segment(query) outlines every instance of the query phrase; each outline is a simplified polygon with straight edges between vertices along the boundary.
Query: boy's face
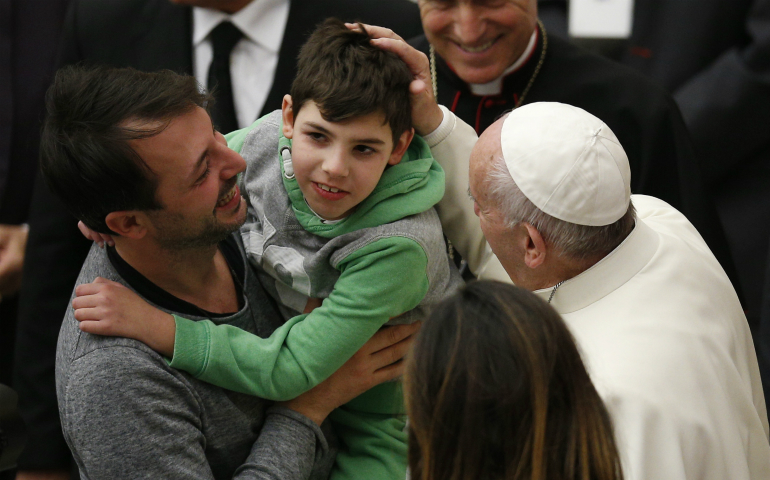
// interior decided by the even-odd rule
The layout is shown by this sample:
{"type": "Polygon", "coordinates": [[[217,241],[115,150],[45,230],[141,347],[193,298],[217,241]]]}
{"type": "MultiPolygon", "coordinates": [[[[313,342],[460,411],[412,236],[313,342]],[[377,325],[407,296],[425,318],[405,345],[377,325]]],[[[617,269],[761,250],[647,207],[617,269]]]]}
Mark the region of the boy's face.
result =
{"type": "Polygon", "coordinates": [[[405,131],[394,146],[392,133],[388,124],[384,123],[384,114],[377,112],[339,122],[325,121],[314,101],[306,101],[295,118],[290,95],[286,95],[283,101],[283,135],[292,140],[292,161],[296,180],[309,206],[324,219],[335,220],[346,217],[375,189],[386,166],[399,163],[413,136],[413,130],[405,131]]]}

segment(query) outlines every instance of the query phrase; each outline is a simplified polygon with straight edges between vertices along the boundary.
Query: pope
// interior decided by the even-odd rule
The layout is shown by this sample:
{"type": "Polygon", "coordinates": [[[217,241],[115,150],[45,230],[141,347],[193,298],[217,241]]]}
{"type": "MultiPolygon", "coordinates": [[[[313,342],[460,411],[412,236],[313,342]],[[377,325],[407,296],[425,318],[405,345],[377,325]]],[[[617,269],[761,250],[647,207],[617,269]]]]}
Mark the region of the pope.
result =
{"type": "Polygon", "coordinates": [[[511,280],[549,302],[561,314],[579,345],[588,371],[613,420],[624,471],[627,479],[770,479],[770,450],[767,415],[754,347],[746,318],[729,279],[695,228],[680,212],[657,198],[631,194],[631,175],[626,152],[608,125],[579,108],[557,103],[535,103],[516,110],[486,129],[473,148],[470,160],[470,190],[483,233],[511,280]]]}

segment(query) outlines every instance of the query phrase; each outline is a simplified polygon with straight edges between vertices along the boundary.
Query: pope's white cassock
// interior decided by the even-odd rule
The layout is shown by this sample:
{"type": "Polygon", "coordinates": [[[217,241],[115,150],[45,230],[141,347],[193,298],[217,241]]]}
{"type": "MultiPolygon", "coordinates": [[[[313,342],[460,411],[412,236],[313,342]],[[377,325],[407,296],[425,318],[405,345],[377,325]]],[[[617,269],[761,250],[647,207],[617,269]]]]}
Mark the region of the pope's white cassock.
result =
{"type": "MultiPolygon", "coordinates": [[[[629,480],[711,480],[770,479],[770,450],[767,415],[751,334],[734,289],[701,237],[685,217],[666,203],[651,197],[632,195],[639,219],[632,233],[608,256],[581,274],[561,284],[550,303],[562,315],[576,339],[588,371],[613,420],[625,476],[629,480]]],[[[446,234],[480,277],[511,282],[495,257],[489,252],[468,199],[468,160],[476,138],[474,130],[445,110],[445,120],[436,132],[426,136],[435,157],[447,172],[447,193],[438,207],[446,234]]],[[[553,288],[534,292],[547,301],[553,288]]]]}

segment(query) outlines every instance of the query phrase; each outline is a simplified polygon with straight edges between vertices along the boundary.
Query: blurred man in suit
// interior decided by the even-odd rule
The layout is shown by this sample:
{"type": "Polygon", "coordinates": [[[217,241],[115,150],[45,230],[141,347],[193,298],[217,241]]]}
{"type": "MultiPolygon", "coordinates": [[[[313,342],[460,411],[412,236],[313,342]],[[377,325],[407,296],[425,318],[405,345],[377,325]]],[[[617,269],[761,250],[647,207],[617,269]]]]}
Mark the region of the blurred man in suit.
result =
{"type": "MultiPolygon", "coordinates": [[[[56,66],[56,51],[63,21],[69,0],[0,0],[0,383],[11,385],[18,298],[27,238],[27,223],[35,174],[37,167],[39,130],[43,114],[43,98],[56,66]]],[[[0,472],[1,480],[13,478],[13,471],[0,472]]]]}

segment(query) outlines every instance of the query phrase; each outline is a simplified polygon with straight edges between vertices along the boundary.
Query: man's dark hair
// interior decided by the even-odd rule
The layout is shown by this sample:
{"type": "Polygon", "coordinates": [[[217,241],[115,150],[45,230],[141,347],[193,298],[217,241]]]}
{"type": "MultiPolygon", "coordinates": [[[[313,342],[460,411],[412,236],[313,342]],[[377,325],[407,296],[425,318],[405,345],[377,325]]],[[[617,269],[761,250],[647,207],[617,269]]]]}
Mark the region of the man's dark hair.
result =
{"type": "Polygon", "coordinates": [[[60,69],[46,95],[47,116],[43,128],[40,150],[41,170],[50,189],[78,219],[91,229],[103,233],[111,233],[104,220],[110,212],[128,210],[157,210],[163,207],[156,197],[157,178],[154,173],[130,145],[128,141],[152,137],[163,131],[174,118],[193,110],[196,106],[205,108],[211,104],[210,98],[201,92],[195,78],[168,71],[148,73],[129,68],[89,67],[75,66],[60,69]]]}
{"type": "Polygon", "coordinates": [[[383,112],[392,131],[395,144],[403,132],[411,128],[411,111],[409,95],[409,85],[413,77],[407,65],[394,54],[380,49],[370,44],[370,37],[359,23],[362,32],[349,30],[339,19],[329,18],[318,26],[301,49],[298,59],[298,71],[291,88],[293,111],[295,119],[304,103],[310,100],[316,103],[323,118],[330,122],[337,122],[379,111],[383,112]]]}

